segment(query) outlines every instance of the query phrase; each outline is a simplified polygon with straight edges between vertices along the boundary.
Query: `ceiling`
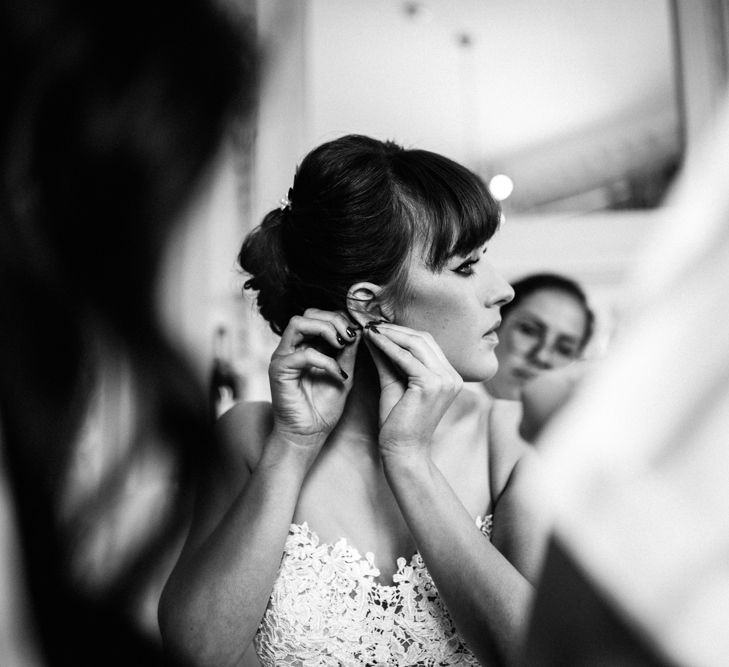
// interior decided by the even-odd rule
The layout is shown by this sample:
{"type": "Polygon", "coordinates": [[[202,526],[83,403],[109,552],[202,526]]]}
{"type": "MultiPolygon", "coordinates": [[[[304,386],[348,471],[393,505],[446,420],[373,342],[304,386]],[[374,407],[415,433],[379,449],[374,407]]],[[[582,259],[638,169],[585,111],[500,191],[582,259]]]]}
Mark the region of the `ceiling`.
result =
{"type": "Polygon", "coordinates": [[[439,151],[471,166],[486,178],[503,171],[516,183],[507,205],[523,211],[624,207],[650,205],[656,189],[670,176],[680,156],[680,132],[676,98],[669,0],[424,0],[418,3],[395,0],[310,0],[308,11],[309,123],[317,142],[345,132],[359,132],[439,151]]]}

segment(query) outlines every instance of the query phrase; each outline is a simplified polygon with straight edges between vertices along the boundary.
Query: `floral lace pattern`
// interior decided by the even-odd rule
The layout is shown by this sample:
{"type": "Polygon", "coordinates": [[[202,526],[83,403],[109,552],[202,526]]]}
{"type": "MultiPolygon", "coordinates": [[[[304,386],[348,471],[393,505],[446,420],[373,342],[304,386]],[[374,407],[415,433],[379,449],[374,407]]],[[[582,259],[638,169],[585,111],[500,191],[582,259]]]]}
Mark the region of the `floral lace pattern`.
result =
{"type": "MultiPolygon", "coordinates": [[[[414,665],[430,667],[475,666],[479,663],[460,638],[419,553],[415,553],[408,564],[405,558],[398,558],[392,585],[381,584],[374,579],[380,575],[372,553],[366,553],[364,558],[342,538],[334,544],[321,543],[317,535],[304,523],[291,525],[278,575],[265,613],[254,640],[259,659],[264,666],[310,667],[352,665],[399,667],[414,665]]],[[[476,519],[477,526],[486,537],[490,536],[492,516],[476,519]]]]}

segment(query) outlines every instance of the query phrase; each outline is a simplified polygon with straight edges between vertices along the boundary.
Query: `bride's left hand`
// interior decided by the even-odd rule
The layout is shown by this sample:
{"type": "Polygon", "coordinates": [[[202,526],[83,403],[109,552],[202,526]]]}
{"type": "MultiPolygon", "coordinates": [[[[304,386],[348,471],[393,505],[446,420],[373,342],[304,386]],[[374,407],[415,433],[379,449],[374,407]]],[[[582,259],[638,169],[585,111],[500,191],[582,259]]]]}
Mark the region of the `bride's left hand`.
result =
{"type": "Polygon", "coordinates": [[[433,433],[444,414],[462,388],[463,380],[448,361],[431,334],[384,322],[377,322],[374,328],[366,326],[366,340],[378,371],[381,389],[380,402],[380,427],[379,440],[380,450],[383,455],[419,455],[427,454],[433,433]]]}

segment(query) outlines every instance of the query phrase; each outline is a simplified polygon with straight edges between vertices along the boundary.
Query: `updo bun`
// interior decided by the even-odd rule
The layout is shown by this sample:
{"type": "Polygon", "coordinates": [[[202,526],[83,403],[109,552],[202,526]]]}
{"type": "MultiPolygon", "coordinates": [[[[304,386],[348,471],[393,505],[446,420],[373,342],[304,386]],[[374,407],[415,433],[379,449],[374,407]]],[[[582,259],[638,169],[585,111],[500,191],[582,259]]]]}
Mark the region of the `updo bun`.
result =
{"type": "Polygon", "coordinates": [[[449,159],[429,151],[404,149],[393,142],[384,142],[360,135],[349,135],[321,145],[306,156],[298,168],[287,200],[281,208],[271,211],[243,243],[237,262],[250,276],[243,288],[257,291],[258,308],[275,333],[281,334],[291,318],[312,307],[328,310],[345,310],[349,287],[364,280],[381,286],[396,307],[404,302],[408,289],[404,271],[412,248],[422,247],[425,264],[431,271],[440,271],[451,256],[469,253],[487,241],[499,226],[500,208],[478,176],[449,159]]]}
{"type": "Polygon", "coordinates": [[[274,332],[281,334],[292,315],[292,306],[289,294],[289,272],[283,245],[282,230],[286,216],[290,214],[289,210],[276,209],[269,212],[260,225],[253,230],[244,240],[238,256],[238,264],[251,277],[244,282],[244,289],[257,292],[257,303],[260,313],[269,323],[274,332]]]}

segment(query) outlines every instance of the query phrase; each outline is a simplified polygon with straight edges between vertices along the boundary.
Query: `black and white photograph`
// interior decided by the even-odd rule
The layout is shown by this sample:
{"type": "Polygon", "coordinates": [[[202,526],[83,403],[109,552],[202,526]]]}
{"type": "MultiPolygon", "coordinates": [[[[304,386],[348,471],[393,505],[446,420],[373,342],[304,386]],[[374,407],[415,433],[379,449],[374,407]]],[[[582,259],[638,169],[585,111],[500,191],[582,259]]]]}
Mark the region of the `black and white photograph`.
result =
{"type": "Polygon", "coordinates": [[[0,666],[12,667],[727,667],[729,658],[729,1],[720,0],[7,0],[0,7],[1,90],[0,103],[0,666]]]}

